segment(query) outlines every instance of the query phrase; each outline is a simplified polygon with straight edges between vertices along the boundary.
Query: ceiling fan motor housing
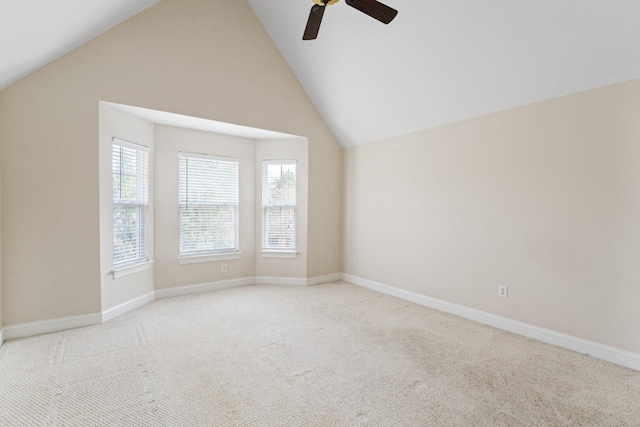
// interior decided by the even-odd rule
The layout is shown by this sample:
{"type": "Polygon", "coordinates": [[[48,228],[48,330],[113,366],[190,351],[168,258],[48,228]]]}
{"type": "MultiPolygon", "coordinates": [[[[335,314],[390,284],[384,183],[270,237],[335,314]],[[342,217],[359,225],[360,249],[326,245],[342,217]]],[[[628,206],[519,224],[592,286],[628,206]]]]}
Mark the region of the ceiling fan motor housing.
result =
{"type": "MultiPolygon", "coordinates": [[[[325,4],[326,3],[322,1],[324,0],[313,0],[314,2],[315,3],[321,6],[324,6],[325,4]]],[[[340,0],[330,0],[326,2],[327,5],[331,5],[336,3],[340,0]]]]}

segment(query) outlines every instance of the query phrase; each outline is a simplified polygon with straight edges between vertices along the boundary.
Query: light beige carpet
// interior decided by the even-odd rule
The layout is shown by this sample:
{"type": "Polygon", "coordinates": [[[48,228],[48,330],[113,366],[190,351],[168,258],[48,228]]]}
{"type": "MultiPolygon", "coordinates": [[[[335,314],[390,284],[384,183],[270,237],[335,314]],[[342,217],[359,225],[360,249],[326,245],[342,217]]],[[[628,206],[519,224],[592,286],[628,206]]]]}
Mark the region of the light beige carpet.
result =
{"type": "Polygon", "coordinates": [[[640,373],[363,289],[343,282],[309,287],[254,286],[157,301],[102,325],[8,342],[0,349],[0,426],[532,426],[640,426],[640,373]]]}

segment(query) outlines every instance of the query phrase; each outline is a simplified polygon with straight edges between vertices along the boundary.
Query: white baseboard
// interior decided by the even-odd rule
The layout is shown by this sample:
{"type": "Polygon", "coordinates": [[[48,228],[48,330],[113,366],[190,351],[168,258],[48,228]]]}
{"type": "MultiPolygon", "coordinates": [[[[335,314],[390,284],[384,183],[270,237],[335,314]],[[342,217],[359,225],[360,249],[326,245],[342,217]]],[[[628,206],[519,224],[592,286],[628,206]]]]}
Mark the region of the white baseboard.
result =
{"type": "Polygon", "coordinates": [[[207,292],[236,287],[259,284],[301,286],[314,285],[336,281],[342,279],[342,272],[330,275],[311,278],[252,277],[236,279],[164,289],[159,289],[141,296],[99,313],[94,314],[68,317],[8,326],[0,330],[0,347],[6,338],[6,340],[62,331],[75,328],[100,324],[111,320],[119,316],[142,306],[157,299],[207,292]]]}
{"type": "Polygon", "coordinates": [[[93,314],[67,317],[35,322],[12,325],[4,328],[4,338],[8,340],[12,339],[21,338],[73,329],[86,326],[96,325],[102,323],[102,313],[95,313],[93,314]]]}
{"type": "Polygon", "coordinates": [[[328,275],[315,277],[306,279],[306,285],[310,286],[333,282],[342,280],[343,274],[341,273],[335,273],[328,275]]]}
{"type": "Polygon", "coordinates": [[[306,286],[342,280],[385,294],[491,326],[584,354],[616,364],[640,371],[640,355],[613,347],[586,340],[503,317],[479,310],[459,305],[401,289],[349,274],[336,273],[325,276],[308,278],[251,277],[157,290],[114,307],[104,312],[7,326],[0,331],[0,347],[5,340],[20,338],[100,324],[157,299],[186,295],[255,284],[306,286]]]}
{"type": "Polygon", "coordinates": [[[154,301],[156,297],[154,291],[153,291],[146,294],[126,302],[102,312],[102,323],[107,322],[119,316],[142,306],[150,302],[154,301]]]}
{"type": "Polygon", "coordinates": [[[274,277],[260,276],[255,278],[255,284],[268,285],[300,286],[309,286],[327,283],[342,280],[342,273],[336,273],[328,275],[309,278],[274,277]]]}
{"type": "Polygon", "coordinates": [[[314,285],[342,280],[342,273],[335,273],[329,275],[310,278],[282,277],[261,276],[236,279],[193,285],[183,286],[165,289],[160,289],[155,291],[156,299],[168,298],[172,297],[213,291],[217,290],[258,284],[263,285],[300,286],[314,285]]]}
{"type": "Polygon", "coordinates": [[[272,285],[295,286],[306,286],[307,282],[306,278],[277,277],[276,277],[261,276],[263,277],[255,277],[255,284],[262,285],[272,285]]]}
{"type": "Polygon", "coordinates": [[[155,292],[155,298],[160,299],[206,292],[236,287],[251,285],[255,284],[255,277],[249,277],[247,278],[233,279],[202,284],[183,286],[164,289],[157,289],[155,292]]]}
{"type": "Polygon", "coordinates": [[[343,274],[344,281],[424,306],[455,315],[503,330],[521,335],[584,354],[619,365],[640,371],[640,354],[638,354],[557,332],[471,308],[459,305],[397,288],[349,274],[343,274]]]}

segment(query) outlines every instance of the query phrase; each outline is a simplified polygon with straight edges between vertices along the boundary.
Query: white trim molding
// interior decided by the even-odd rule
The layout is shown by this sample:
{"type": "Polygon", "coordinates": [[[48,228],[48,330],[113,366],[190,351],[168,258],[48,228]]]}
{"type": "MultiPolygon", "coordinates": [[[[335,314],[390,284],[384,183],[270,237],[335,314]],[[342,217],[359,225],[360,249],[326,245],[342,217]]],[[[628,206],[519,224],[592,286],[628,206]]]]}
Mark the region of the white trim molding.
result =
{"type": "Polygon", "coordinates": [[[296,286],[307,286],[307,278],[282,277],[261,276],[259,277],[255,277],[255,284],[262,285],[273,285],[296,286]]]}
{"type": "Polygon", "coordinates": [[[201,284],[181,286],[165,289],[157,289],[155,292],[156,299],[160,299],[193,294],[251,285],[271,285],[294,286],[303,286],[314,285],[342,280],[342,273],[336,273],[328,275],[310,278],[282,277],[261,276],[257,277],[250,277],[219,281],[201,284]]]}
{"type": "Polygon", "coordinates": [[[214,291],[222,289],[252,285],[271,285],[294,286],[306,286],[315,285],[342,280],[342,273],[334,273],[329,275],[310,278],[288,277],[276,277],[266,276],[250,277],[219,281],[201,284],[181,286],[165,289],[157,289],[155,292],[156,299],[160,299],[193,294],[214,291]]]}
{"type": "Polygon", "coordinates": [[[289,259],[293,259],[297,258],[298,252],[294,250],[290,251],[282,250],[271,250],[263,249],[261,252],[261,256],[264,258],[276,258],[289,259]]]}
{"type": "Polygon", "coordinates": [[[343,273],[334,273],[328,275],[315,277],[306,279],[306,286],[310,286],[328,283],[339,281],[343,278],[343,273]]]}
{"type": "Polygon", "coordinates": [[[232,253],[208,254],[204,255],[182,256],[178,257],[179,264],[189,264],[211,262],[225,261],[232,260],[236,260],[240,259],[241,252],[230,252],[232,253]]]}
{"type": "Polygon", "coordinates": [[[546,329],[479,310],[459,305],[401,289],[349,274],[343,274],[342,279],[347,282],[421,305],[481,323],[503,330],[521,335],[560,347],[590,356],[632,369],[640,371],[640,354],[635,353],[546,329]]]}
{"type": "Polygon", "coordinates": [[[4,328],[4,338],[8,340],[12,339],[21,338],[61,331],[87,326],[97,325],[102,323],[102,313],[95,313],[93,314],[67,317],[13,325],[4,328]]]}
{"type": "Polygon", "coordinates": [[[114,279],[116,279],[143,271],[150,269],[150,268],[154,261],[145,261],[145,262],[123,267],[118,269],[114,269],[111,273],[114,279]]]}
{"type": "Polygon", "coordinates": [[[107,322],[121,315],[138,308],[157,299],[167,298],[214,291],[218,290],[258,284],[293,286],[301,286],[314,285],[342,280],[342,272],[311,278],[258,277],[250,277],[163,289],[157,289],[99,313],[67,317],[13,325],[0,330],[0,347],[5,340],[21,338],[95,325],[107,322]]]}
{"type": "Polygon", "coordinates": [[[155,300],[155,292],[153,291],[146,294],[128,301],[116,306],[106,310],[102,312],[102,323],[107,322],[121,315],[138,308],[146,304],[155,300]]]}
{"type": "Polygon", "coordinates": [[[201,284],[182,286],[164,289],[156,289],[155,294],[156,299],[160,299],[207,292],[218,290],[251,285],[255,284],[255,280],[252,276],[247,278],[243,278],[220,281],[201,284]]]}

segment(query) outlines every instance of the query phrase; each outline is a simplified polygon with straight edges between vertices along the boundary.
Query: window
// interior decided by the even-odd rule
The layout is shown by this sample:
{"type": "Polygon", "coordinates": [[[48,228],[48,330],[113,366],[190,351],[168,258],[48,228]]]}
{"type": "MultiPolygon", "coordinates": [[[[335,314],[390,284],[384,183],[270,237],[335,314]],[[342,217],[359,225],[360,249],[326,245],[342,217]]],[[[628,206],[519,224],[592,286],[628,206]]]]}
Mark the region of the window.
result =
{"type": "Polygon", "coordinates": [[[149,196],[148,163],[148,148],[114,138],[112,149],[113,195],[113,236],[114,240],[113,253],[113,264],[115,268],[148,261],[149,196]]]}
{"type": "Polygon", "coordinates": [[[262,246],[263,250],[286,251],[295,251],[296,247],[296,170],[297,161],[293,160],[278,160],[274,161],[262,161],[262,195],[263,217],[263,241],[262,246]]]}
{"type": "Polygon", "coordinates": [[[239,164],[237,159],[197,154],[179,153],[179,221],[180,225],[179,252],[181,256],[195,256],[234,252],[238,252],[238,195],[239,180],[238,176],[239,164]]]}

